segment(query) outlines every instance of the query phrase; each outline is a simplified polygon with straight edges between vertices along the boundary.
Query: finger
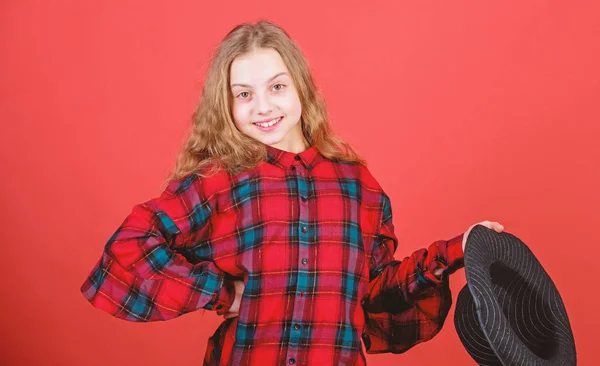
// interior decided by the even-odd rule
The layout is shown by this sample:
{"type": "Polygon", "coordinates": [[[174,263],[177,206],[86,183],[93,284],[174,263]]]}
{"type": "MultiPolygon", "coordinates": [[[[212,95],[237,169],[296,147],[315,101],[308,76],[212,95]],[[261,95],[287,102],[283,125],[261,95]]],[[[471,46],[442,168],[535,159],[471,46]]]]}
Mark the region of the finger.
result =
{"type": "Polygon", "coordinates": [[[492,229],[498,232],[501,232],[503,230],[503,226],[497,222],[491,222],[489,227],[488,228],[492,229]]]}

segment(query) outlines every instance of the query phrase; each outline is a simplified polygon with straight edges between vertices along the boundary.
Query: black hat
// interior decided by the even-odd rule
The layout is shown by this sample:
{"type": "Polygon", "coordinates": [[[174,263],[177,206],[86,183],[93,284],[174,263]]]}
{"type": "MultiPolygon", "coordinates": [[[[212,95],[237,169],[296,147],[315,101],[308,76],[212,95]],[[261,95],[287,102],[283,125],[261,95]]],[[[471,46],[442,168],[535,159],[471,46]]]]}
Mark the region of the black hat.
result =
{"type": "Polygon", "coordinates": [[[504,232],[499,233],[484,226],[478,225],[471,230],[467,239],[464,262],[467,285],[459,292],[454,318],[456,330],[461,341],[474,360],[481,365],[530,365],[576,365],[576,353],[574,339],[565,307],[557,289],[549,276],[528,247],[514,235],[504,232]]]}

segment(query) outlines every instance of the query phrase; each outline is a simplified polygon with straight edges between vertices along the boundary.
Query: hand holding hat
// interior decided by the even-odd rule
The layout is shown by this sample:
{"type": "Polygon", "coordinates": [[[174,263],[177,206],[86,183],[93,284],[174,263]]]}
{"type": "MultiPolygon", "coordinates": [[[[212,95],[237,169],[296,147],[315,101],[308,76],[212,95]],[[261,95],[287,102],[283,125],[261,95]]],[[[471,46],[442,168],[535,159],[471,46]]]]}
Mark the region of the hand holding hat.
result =
{"type": "Polygon", "coordinates": [[[474,227],[478,225],[482,225],[497,232],[502,232],[504,228],[500,223],[488,221],[487,220],[473,225],[465,232],[463,239],[462,244],[463,253],[464,252],[467,241],[469,234],[474,227]]]}
{"type": "MultiPolygon", "coordinates": [[[[487,220],[479,223],[475,224],[468,228],[463,237],[462,246],[463,252],[464,252],[467,241],[468,236],[471,231],[475,226],[480,225],[484,226],[497,232],[502,232],[504,228],[500,223],[488,221],[487,220]]],[[[433,273],[436,277],[441,278],[441,277],[443,270],[442,268],[438,268],[433,271],[433,273]]]]}

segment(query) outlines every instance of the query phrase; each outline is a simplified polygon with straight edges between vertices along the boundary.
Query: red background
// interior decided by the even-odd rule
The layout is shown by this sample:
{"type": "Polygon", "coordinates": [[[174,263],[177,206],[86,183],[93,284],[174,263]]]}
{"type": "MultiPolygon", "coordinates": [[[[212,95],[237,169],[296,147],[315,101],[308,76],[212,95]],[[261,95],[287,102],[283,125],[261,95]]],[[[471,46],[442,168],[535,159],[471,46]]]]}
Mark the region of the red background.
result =
{"type": "MultiPolygon", "coordinates": [[[[370,169],[391,197],[400,244],[396,257],[401,258],[437,239],[447,239],[464,231],[472,224],[485,219],[498,221],[529,245],[555,282],[565,302],[575,336],[581,366],[596,363],[599,298],[597,289],[600,159],[600,7],[596,1],[451,1],[362,1],[299,3],[284,1],[205,2],[197,1],[2,1],[0,5],[0,97],[2,188],[2,297],[2,365],[200,365],[207,339],[221,320],[214,313],[198,311],[167,322],[137,324],[115,319],[89,305],[78,290],[102,251],[103,246],[134,205],[158,194],[187,133],[191,113],[201,91],[203,76],[214,47],[235,24],[265,18],[281,24],[300,45],[326,98],[336,132],[354,144],[370,164],[370,169]]],[[[450,317],[438,337],[401,355],[369,355],[371,365],[474,365],[462,346],[450,317]]],[[[450,279],[455,296],[465,283],[463,269],[450,279]]]]}

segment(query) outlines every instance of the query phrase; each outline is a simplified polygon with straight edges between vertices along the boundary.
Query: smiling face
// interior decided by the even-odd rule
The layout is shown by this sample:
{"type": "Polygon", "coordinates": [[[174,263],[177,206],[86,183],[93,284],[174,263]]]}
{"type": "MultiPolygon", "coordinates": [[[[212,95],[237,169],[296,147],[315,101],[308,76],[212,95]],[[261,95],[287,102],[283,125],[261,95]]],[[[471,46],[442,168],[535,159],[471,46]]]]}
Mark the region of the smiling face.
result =
{"type": "Polygon", "coordinates": [[[305,150],[309,145],[304,138],[300,121],[302,109],[301,103],[290,73],[279,53],[271,48],[258,48],[251,52],[238,57],[232,62],[230,70],[230,86],[233,97],[232,108],[233,119],[238,129],[246,135],[265,144],[287,151],[296,153],[305,150]]]}

